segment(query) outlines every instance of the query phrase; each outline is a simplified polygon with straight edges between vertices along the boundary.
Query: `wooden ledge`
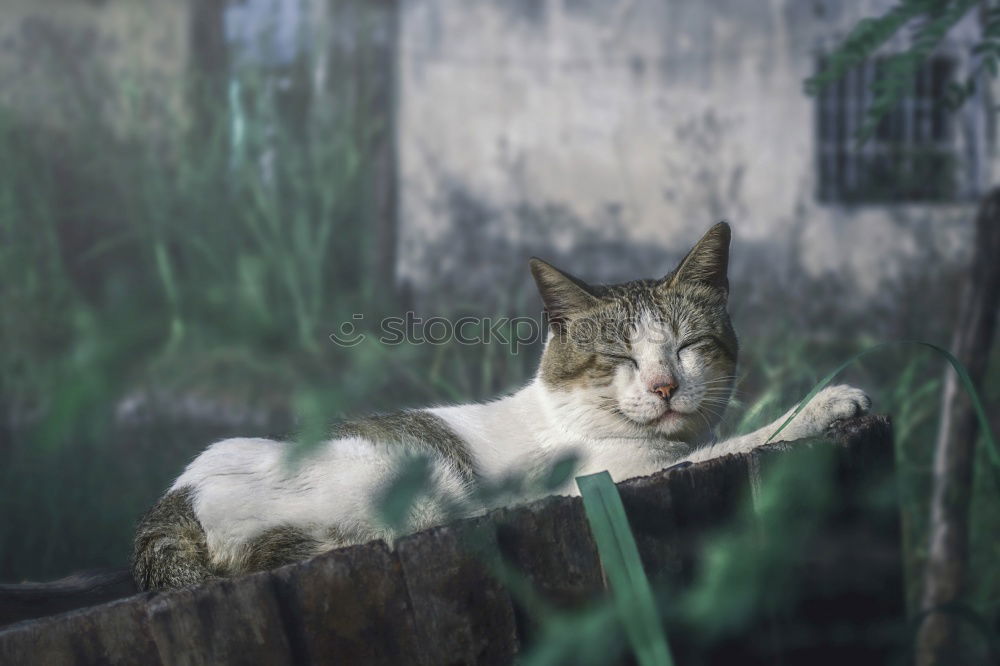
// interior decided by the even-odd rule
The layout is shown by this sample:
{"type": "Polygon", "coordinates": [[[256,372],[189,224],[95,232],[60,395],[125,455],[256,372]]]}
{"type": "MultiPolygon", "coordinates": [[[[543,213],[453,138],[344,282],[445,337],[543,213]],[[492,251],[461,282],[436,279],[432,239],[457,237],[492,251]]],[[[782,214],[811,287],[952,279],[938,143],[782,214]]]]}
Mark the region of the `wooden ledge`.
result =
{"type": "MultiPolygon", "coordinates": [[[[463,546],[466,533],[486,534],[501,555],[530,581],[541,597],[560,608],[576,608],[606,593],[602,569],[579,498],[555,496],[414,534],[400,540],[393,552],[382,541],[345,548],[275,570],[183,590],[137,595],[98,606],[12,625],[0,631],[0,663],[97,664],[347,663],[352,664],[509,664],[536,629],[480,561],[463,546]]],[[[837,593],[865,606],[856,618],[903,616],[898,519],[892,511],[871,516],[853,498],[860,483],[892,473],[892,432],[889,418],[870,414],[840,424],[829,433],[837,446],[837,477],[845,499],[836,523],[820,527],[822,544],[837,544],[835,556],[804,551],[802,559],[829,579],[848,581],[837,593]],[[857,541],[869,552],[890,553],[888,558],[843,557],[857,541]]],[[[749,469],[794,453],[771,451],[749,455],[736,455],[667,470],[618,484],[649,578],[682,587],[692,579],[703,542],[750,500],[749,469]]],[[[763,664],[777,655],[742,645],[734,655],[759,654],[763,664]]],[[[669,635],[675,654],[684,652],[684,642],[669,635]]],[[[865,652],[862,659],[889,648],[880,644],[865,652]]],[[[838,623],[853,621],[840,612],[838,623]]],[[[832,613],[828,602],[819,612],[832,613]]]]}

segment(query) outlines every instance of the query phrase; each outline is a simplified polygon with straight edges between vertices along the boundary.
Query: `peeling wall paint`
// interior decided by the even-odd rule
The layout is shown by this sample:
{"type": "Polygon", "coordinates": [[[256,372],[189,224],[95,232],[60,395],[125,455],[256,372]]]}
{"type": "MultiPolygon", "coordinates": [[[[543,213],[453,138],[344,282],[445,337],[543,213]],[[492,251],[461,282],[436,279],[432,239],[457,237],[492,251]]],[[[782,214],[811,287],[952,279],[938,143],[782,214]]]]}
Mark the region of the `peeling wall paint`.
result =
{"type": "MultiPolygon", "coordinates": [[[[398,279],[418,293],[450,289],[486,289],[513,273],[525,280],[524,258],[533,253],[560,260],[566,268],[594,281],[663,273],[712,222],[727,218],[735,229],[734,284],[767,283],[772,292],[793,281],[815,282],[836,276],[851,293],[871,299],[919,274],[954,274],[968,253],[973,203],[842,206],[816,202],[814,101],[802,93],[802,81],[813,72],[816,50],[844,35],[859,19],[884,11],[894,0],[438,0],[398,0],[398,16],[385,19],[380,29],[398,33],[394,91],[398,172],[398,279]]],[[[76,63],[84,76],[109,76],[118,84],[136,81],[132,90],[161,91],[169,113],[185,114],[184,80],[190,66],[190,3],[143,0],[8,0],[0,13],[0,102],[44,124],[59,126],[82,106],[71,84],[76,63]]],[[[351,39],[355,18],[331,20],[324,0],[303,0],[313,29],[333,28],[330,45],[351,39]]],[[[996,154],[989,132],[976,130],[988,184],[996,154]]],[[[148,123],[146,108],[107,99],[109,112],[148,123]]],[[[974,19],[954,34],[958,41],[975,39],[974,19]]],[[[318,59],[315,79],[321,88],[326,60],[318,59]]]]}
{"type": "MultiPolygon", "coordinates": [[[[574,263],[571,247],[600,238],[660,249],[672,260],[717,219],[730,220],[738,243],[772,247],[773,273],[793,266],[815,280],[832,273],[847,276],[858,294],[870,296],[908,271],[928,247],[954,265],[966,256],[974,201],[945,205],[820,206],[815,197],[814,100],[802,93],[803,80],[813,73],[817,48],[842,36],[859,20],[895,4],[891,1],[775,0],[752,2],[732,0],[511,1],[409,0],[401,4],[397,128],[400,170],[400,279],[421,288],[448,279],[447,266],[427,254],[428,243],[446,246],[458,231],[487,244],[498,233],[521,243],[527,252],[568,254],[568,269],[589,278],[619,277],[623,271],[574,263]],[[551,237],[533,237],[524,210],[557,210],[575,222],[552,232],[551,237]],[[457,193],[491,215],[478,221],[456,219],[462,212],[450,204],[457,193]]],[[[971,39],[977,25],[967,21],[956,34],[971,39]]],[[[755,267],[737,262],[736,268],[754,274],[755,267]]]]}

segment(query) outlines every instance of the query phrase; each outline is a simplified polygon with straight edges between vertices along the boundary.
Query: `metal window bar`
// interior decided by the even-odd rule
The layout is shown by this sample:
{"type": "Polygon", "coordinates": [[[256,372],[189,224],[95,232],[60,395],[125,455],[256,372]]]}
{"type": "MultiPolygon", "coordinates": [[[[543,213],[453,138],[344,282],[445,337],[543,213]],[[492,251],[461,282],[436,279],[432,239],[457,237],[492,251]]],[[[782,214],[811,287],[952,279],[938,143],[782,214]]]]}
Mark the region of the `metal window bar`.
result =
{"type": "Polygon", "coordinates": [[[857,163],[858,159],[855,136],[858,130],[858,118],[859,108],[857,92],[858,67],[853,67],[844,77],[844,142],[841,148],[844,152],[844,159],[843,188],[845,192],[854,192],[857,187],[857,181],[855,177],[857,163]]]}
{"type": "Polygon", "coordinates": [[[826,89],[825,98],[825,103],[827,107],[827,136],[826,140],[827,162],[827,174],[828,184],[827,189],[832,200],[839,199],[841,195],[837,182],[837,178],[838,114],[836,88],[831,86],[826,89]]]}
{"type": "MultiPolygon", "coordinates": [[[[865,165],[865,172],[864,179],[870,183],[878,176],[879,156],[875,140],[869,140],[860,147],[865,165]]],[[[876,67],[875,62],[865,61],[862,65],[863,72],[862,83],[862,109],[869,109],[874,100],[874,96],[872,92],[872,87],[875,81],[876,67]]]]}
{"type": "MultiPolygon", "coordinates": [[[[967,163],[978,156],[962,146],[975,138],[967,136],[969,127],[965,116],[957,117],[945,110],[939,99],[947,83],[958,71],[956,56],[950,53],[933,56],[919,69],[906,94],[897,107],[884,118],[880,126],[866,143],[859,146],[854,138],[872,102],[871,88],[884,61],[876,59],[863,63],[821,93],[816,104],[817,168],[819,175],[817,193],[820,200],[826,202],[891,202],[939,200],[968,195],[977,184],[967,182],[970,175],[977,175],[977,165],[967,163]],[[960,187],[927,187],[913,178],[937,176],[942,168],[950,168],[960,187]]],[[[820,54],[816,63],[822,68],[826,59],[820,54]]]]}
{"type": "Polygon", "coordinates": [[[836,159],[835,168],[835,178],[838,196],[843,196],[845,189],[845,181],[846,163],[850,156],[848,127],[850,110],[847,95],[846,77],[842,77],[837,83],[834,101],[835,115],[835,125],[837,130],[835,152],[836,159]]]}
{"type": "Polygon", "coordinates": [[[923,67],[919,69],[918,76],[919,80],[917,94],[920,107],[920,125],[919,138],[922,143],[933,143],[933,137],[931,129],[932,116],[936,112],[935,108],[936,104],[933,95],[933,71],[936,59],[932,59],[923,67]]]}

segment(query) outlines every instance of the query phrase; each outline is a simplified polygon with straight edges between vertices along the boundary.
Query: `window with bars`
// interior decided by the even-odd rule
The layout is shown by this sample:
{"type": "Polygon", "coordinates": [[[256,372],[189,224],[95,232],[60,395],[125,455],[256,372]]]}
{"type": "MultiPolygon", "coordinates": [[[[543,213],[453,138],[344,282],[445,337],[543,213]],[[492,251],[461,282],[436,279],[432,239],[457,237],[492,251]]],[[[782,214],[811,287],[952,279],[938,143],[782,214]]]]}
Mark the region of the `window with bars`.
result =
{"type": "Polygon", "coordinates": [[[963,171],[958,163],[960,153],[954,114],[944,105],[945,93],[956,72],[956,60],[944,54],[928,59],[919,70],[908,92],[889,114],[882,119],[869,139],[862,144],[855,138],[872,100],[872,84],[879,75],[885,60],[875,59],[864,63],[849,71],[840,81],[825,88],[817,98],[817,139],[818,199],[830,203],[892,203],[948,201],[961,197],[963,189],[958,180],[963,171]]]}

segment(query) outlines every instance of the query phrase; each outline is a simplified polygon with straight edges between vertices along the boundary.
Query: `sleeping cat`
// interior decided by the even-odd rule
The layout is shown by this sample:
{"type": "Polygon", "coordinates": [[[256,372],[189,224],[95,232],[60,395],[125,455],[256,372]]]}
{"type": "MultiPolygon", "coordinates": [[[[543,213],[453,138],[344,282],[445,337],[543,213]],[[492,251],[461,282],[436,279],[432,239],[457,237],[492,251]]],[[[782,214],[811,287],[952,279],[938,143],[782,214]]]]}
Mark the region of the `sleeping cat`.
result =
{"type": "MultiPolygon", "coordinates": [[[[337,547],[380,538],[390,540],[399,535],[379,521],[375,504],[403,458],[416,453],[428,455],[439,502],[427,500],[416,505],[407,528],[411,532],[442,522],[444,502],[468,500],[477,482],[499,479],[512,473],[532,474],[569,452],[577,456],[579,475],[606,470],[617,480],[649,474],[680,461],[701,461],[731,453],[746,452],[765,443],[785,417],[753,433],[716,443],[712,435],[733,388],[738,345],[727,311],[730,228],[723,222],[711,228],[672,272],[664,278],[593,287],[539,260],[529,263],[551,324],[537,376],[520,391],[492,402],[404,411],[344,423],[297,466],[286,465],[287,444],[271,440],[238,438],[214,443],[194,460],[138,525],[132,569],[141,589],[171,588],[199,583],[207,579],[269,568],[337,547]]],[[[837,385],[820,392],[781,433],[781,440],[790,441],[822,434],[835,421],[866,412],[871,402],[861,390],[837,385]]]]}

